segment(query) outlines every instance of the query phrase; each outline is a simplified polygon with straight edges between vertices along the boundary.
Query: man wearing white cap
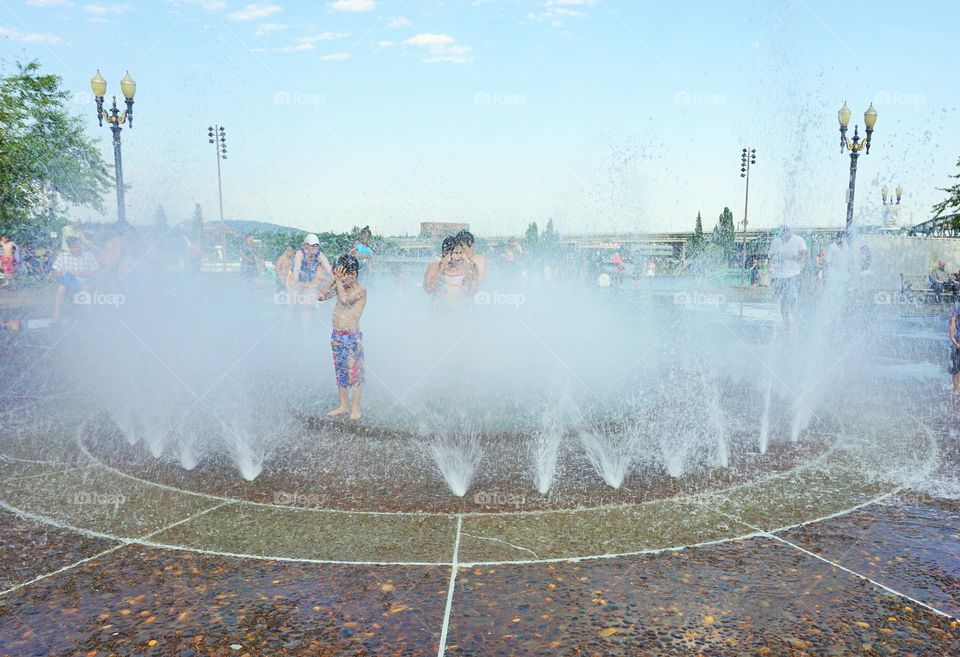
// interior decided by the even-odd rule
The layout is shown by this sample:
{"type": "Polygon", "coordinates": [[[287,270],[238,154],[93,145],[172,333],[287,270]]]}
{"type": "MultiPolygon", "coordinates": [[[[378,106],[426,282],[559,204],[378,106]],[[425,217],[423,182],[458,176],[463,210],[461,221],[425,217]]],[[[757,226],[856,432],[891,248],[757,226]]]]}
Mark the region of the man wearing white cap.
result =
{"type": "Polygon", "coordinates": [[[304,238],[303,247],[296,252],[292,270],[292,283],[290,287],[290,292],[295,295],[298,302],[301,296],[312,300],[316,295],[315,291],[326,277],[332,276],[332,269],[327,259],[320,249],[320,242],[316,234],[309,234],[304,238]]]}
{"type": "Polygon", "coordinates": [[[784,224],[780,227],[777,237],[773,239],[769,251],[769,257],[773,268],[772,274],[775,293],[780,297],[781,309],[785,331],[790,329],[790,314],[796,312],[796,308],[799,301],[801,276],[808,253],[807,245],[803,239],[797,235],[793,234],[789,226],[784,224]]]}

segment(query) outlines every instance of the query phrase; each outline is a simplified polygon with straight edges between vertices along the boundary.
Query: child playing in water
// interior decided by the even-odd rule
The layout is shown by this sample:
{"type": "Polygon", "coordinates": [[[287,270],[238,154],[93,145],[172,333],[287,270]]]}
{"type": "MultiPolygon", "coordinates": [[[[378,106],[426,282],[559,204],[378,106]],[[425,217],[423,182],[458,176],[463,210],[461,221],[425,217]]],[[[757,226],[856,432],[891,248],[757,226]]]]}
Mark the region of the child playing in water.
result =
{"type": "Polygon", "coordinates": [[[326,414],[332,417],[350,412],[350,420],[361,420],[360,403],[364,369],[364,358],[359,321],[366,303],[366,290],[357,280],[360,267],[357,258],[351,255],[341,255],[337,260],[333,269],[333,277],[319,291],[317,300],[324,301],[336,295],[337,301],[333,314],[333,330],[330,338],[339,396],[339,406],[326,414]],[[349,403],[348,393],[351,388],[353,392],[352,407],[349,403]]]}

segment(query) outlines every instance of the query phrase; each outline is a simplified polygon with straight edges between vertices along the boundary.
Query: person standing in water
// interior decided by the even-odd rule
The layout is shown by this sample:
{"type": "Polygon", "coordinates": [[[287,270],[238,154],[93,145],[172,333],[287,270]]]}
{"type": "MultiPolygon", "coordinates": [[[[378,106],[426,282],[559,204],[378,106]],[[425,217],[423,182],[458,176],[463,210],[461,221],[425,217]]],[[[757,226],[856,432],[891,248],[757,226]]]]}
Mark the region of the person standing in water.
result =
{"type": "Polygon", "coordinates": [[[953,388],[953,399],[960,397],[960,303],[954,302],[948,328],[948,333],[951,343],[951,357],[949,367],[949,371],[952,376],[953,388]]]}
{"type": "Polygon", "coordinates": [[[329,262],[320,249],[320,242],[316,234],[308,234],[305,238],[301,249],[296,252],[293,263],[291,292],[298,296],[302,294],[308,295],[318,288],[326,275],[331,277],[332,273],[329,262]]]}
{"type": "Polygon", "coordinates": [[[351,254],[358,260],[360,267],[360,279],[368,281],[372,268],[374,253],[371,243],[372,235],[369,226],[365,226],[359,233],[359,240],[352,249],[351,254]]]}
{"type": "Polygon", "coordinates": [[[476,269],[477,281],[478,285],[483,283],[486,275],[486,261],[484,256],[477,254],[474,247],[475,241],[473,234],[466,230],[461,230],[455,237],[458,244],[460,244],[463,250],[463,255],[466,260],[473,264],[476,269]]]}
{"type": "Polygon", "coordinates": [[[793,234],[789,226],[784,224],[780,228],[778,235],[773,239],[769,251],[769,257],[773,267],[772,273],[775,292],[780,299],[784,330],[789,330],[791,325],[791,316],[795,316],[800,298],[801,275],[808,255],[808,250],[805,242],[800,236],[793,234]]]}
{"type": "Polygon", "coordinates": [[[287,286],[287,278],[290,274],[292,270],[295,251],[295,247],[291,244],[286,246],[283,252],[278,258],[275,263],[274,268],[276,287],[278,292],[284,291],[287,286]]]}
{"type": "Polygon", "coordinates": [[[5,234],[0,235],[0,248],[2,248],[2,256],[0,256],[0,267],[4,276],[4,285],[10,284],[13,280],[16,270],[18,262],[17,258],[18,250],[17,244],[5,234]]]}
{"type": "Polygon", "coordinates": [[[476,292],[478,284],[476,266],[465,258],[463,246],[455,237],[447,237],[442,241],[440,261],[428,265],[424,276],[423,289],[429,294],[433,295],[433,307],[442,309],[466,306],[476,292]]]}
{"type": "Polygon", "coordinates": [[[337,260],[330,279],[319,291],[317,299],[322,302],[336,295],[337,301],[333,314],[333,330],[331,336],[331,345],[340,405],[326,414],[331,417],[338,416],[350,412],[350,420],[361,420],[360,400],[364,373],[364,356],[359,322],[366,303],[366,289],[358,282],[359,264],[358,259],[351,255],[342,255],[337,260]],[[352,407],[349,398],[349,393],[353,389],[352,407]]]}

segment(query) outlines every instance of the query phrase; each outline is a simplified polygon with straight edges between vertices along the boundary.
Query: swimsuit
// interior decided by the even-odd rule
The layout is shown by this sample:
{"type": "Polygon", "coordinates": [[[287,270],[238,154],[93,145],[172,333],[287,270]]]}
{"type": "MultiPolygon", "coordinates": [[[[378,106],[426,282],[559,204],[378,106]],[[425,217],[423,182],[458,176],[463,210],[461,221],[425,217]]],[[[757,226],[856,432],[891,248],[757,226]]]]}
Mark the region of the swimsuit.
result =
{"type": "Polygon", "coordinates": [[[362,334],[358,329],[344,330],[333,329],[331,336],[331,346],[337,382],[338,387],[346,388],[363,383],[364,375],[364,356],[362,342],[362,334]]]}
{"type": "Polygon", "coordinates": [[[318,269],[320,267],[319,252],[311,263],[303,249],[299,249],[302,256],[301,267],[299,275],[299,283],[309,283],[313,282],[318,269]]]}
{"type": "Polygon", "coordinates": [[[12,256],[2,256],[0,259],[0,268],[2,268],[2,273],[6,275],[10,275],[15,273],[16,265],[16,259],[12,256]]]}
{"type": "Polygon", "coordinates": [[[440,273],[440,285],[433,298],[433,306],[436,308],[454,308],[460,306],[465,301],[464,290],[464,284],[465,274],[454,274],[440,273]]]}

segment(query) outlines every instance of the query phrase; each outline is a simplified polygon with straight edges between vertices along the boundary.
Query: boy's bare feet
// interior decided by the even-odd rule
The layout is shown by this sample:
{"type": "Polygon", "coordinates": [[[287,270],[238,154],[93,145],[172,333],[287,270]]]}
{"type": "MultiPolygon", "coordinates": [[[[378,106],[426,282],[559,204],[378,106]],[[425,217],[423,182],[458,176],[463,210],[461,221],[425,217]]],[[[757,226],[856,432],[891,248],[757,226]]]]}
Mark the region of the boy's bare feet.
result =
{"type": "Polygon", "coordinates": [[[355,411],[350,414],[350,420],[358,420],[362,419],[362,415],[359,411],[355,411]]]}
{"type": "Polygon", "coordinates": [[[332,417],[342,415],[350,411],[349,407],[340,406],[332,410],[327,413],[327,416],[332,417]]]}

